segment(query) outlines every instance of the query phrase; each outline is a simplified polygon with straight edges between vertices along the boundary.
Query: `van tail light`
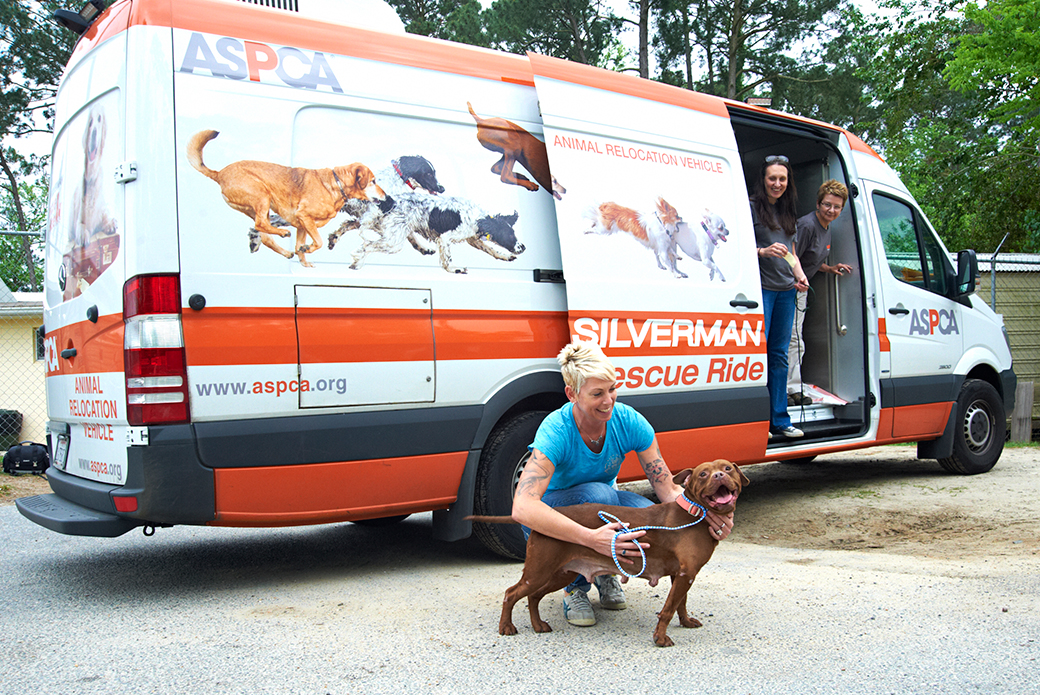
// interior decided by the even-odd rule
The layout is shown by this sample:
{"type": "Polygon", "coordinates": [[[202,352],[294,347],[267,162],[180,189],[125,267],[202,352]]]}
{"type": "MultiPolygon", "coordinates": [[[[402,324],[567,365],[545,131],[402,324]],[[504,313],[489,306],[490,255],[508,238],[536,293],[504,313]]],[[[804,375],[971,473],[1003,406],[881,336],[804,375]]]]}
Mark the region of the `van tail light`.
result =
{"type": "Polygon", "coordinates": [[[186,363],[182,328],[179,277],[175,275],[136,276],[125,283],[123,292],[124,320],[124,362],[127,391],[127,417],[131,425],[165,424],[189,421],[186,363]]]}

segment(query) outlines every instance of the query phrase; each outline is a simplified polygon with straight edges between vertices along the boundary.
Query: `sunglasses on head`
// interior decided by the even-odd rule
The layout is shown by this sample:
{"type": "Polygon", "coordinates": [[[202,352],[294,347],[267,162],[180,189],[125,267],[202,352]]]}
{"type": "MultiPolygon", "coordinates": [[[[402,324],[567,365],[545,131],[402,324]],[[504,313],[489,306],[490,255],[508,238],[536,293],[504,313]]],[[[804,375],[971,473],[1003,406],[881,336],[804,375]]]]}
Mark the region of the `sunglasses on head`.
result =
{"type": "Polygon", "coordinates": [[[781,155],[771,155],[766,157],[764,161],[767,165],[777,163],[786,164],[790,163],[788,157],[781,155]]]}

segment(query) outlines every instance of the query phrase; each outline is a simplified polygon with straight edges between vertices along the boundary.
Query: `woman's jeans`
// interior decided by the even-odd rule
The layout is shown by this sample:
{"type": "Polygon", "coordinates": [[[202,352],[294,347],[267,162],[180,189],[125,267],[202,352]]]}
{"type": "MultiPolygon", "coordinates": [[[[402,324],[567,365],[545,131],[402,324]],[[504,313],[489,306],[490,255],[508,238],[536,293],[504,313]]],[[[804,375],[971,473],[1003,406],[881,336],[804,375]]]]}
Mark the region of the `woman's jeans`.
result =
{"type": "MultiPolygon", "coordinates": [[[[655,504],[650,500],[638,494],[623,490],[618,490],[604,483],[594,482],[576,485],[570,488],[545,492],[541,500],[551,507],[561,507],[587,503],[631,507],[647,507],[655,504]]],[[[565,589],[569,591],[580,589],[587,592],[590,588],[589,580],[580,575],[565,589]]],[[[530,534],[530,528],[522,527],[526,538],[530,534]]]]}
{"type": "Polygon", "coordinates": [[[784,429],[792,424],[787,411],[787,398],[788,352],[795,311],[797,290],[793,288],[786,291],[779,292],[763,289],[764,326],[767,344],[767,384],[770,400],[770,414],[771,432],[784,429]]]}

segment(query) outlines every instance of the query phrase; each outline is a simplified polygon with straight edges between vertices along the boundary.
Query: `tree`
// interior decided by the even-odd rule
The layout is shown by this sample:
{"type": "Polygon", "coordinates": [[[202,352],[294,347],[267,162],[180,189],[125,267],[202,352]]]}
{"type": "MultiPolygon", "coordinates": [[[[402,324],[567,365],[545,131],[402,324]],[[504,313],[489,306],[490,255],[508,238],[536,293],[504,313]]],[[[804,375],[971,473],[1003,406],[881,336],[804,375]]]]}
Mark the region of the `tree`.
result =
{"type": "Polygon", "coordinates": [[[741,99],[795,71],[801,63],[805,43],[818,39],[827,28],[826,19],[832,16],[842,0],[699,0],[664,0],[657,22],[658,32],[655,46],[663,80],[674,83],[685,82],[685,86],[695,86],[698,90],[735,99],[741,99]],[[692,67],[695,54],[704,73],[700,80],[694,80],[692,67]]]}
{"type": "Polygon", "coordinates": [[[486,47],[490,46],[483,20],[481,3],[477,0],[387,0],[401,18],[407,32],[453,41],[486,47]]]}
{"type": "MultiPolygon", "coordinates": [[[[53,129],[53,105],[61,72],[68,60],[76,37],[50,21],[49,17],[55,8],[79,8],[76,2],[49,0],[9,0],[0,4],[0,103],[0,142],[7,143],[34,133],[49,132],[53,129]]],[[[0,227],[5,230],[42,230],[45,224],[46,186],[30,182],[44,170],[48,158],[22,157],[12,146],[0,146],[0,227]]],[[[2,277],[12,289],[38,290],[40,273],[39,240],[34,247],[31,237],[0,236],[0,246],[3,250],[2,277]]]]}
{"type": "Polygon", "coordinates": [[[1010,251],[1030,248],[1040,216],[1040,187],[1028,182],[1037,180],[1036,140],[1030,142],[1015,123],[992,114],[993,104],[1000,102],[1001,86],[976,83],[975,87],[955,91],[945,76],[958,51],[958,37],[979,33],[979,28],[958,11],[960,0],[941,0],[926,9],[905,0],[885,0],[880,5],[892,14],[877,21],[870,33],[878,55],[863,72],[877,101],[877,119],[864,128],[903,180],[950,248],[972,247],[982,251],[993,251],[1007,233],[1009,237],[1004,249],[1010,251]]]}
{"type": "Polygon", "coordinates": [[[622,19],[611,13],[606,0],[497,0],[485,13],[488,31],[493,40],[493,45],[514,53],[534,52],[596,66],[604,65],[611,56],[616,54],[617,34],[622,24],[622,19]]]}

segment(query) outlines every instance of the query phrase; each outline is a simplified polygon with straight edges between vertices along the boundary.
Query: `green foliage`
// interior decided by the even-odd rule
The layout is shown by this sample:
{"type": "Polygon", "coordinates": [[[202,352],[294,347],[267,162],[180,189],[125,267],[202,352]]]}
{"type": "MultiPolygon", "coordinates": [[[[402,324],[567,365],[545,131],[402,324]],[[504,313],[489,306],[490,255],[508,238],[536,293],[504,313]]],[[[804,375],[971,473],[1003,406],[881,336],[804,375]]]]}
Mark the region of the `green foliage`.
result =
{"type": "Polygon", "coordinates": [[[857,73],[870,83],[870,94],[876,101],[876,118],[862,124],[863,133],[896,169],[946,243],[951,249],[974,248],[981,252],[992,252],[1007,233],[1006,251],[1024,250],[1030,246],[1030,216],[1040,209],[1040,187],[1036,186],[1037,142],[998,111],[1003,91],[994,84],[975,84],[975,88],[955,90],[947,79],[947,66],[954,62],[961,49],[959,38],[983,31],[958,11],[960,0],[939,0],[925,8],[909,0],[885,0],[880,4],[890,15],[874,21],[862,42],[875,47],[877,57],[857,73]]]}
{"type": "Polygon", "coordinates": [[[481,3],[477,0],[386,0],[396,11],[404,23],[407,32],[484,47],[490,46],[484,26],[481,3]]]}
{"type": "MultiPolygon", "coordinates": [[[[4,234],[0,234],[0,279],[13,291],[38,291],[42,288],[44,240],[42,236],[32,237],[4,234]]],[[[31,183],[22,182],[18,186],[18,197],[12,195],[10,184],[0,184],[0,230],[25,230],[32,231],[43,230],[46,224],[47,196],[48,187],[45,178],[31,183]]],[[[0,168],[4,173],[4,180],[9,181],[16,176],[12,173],[20,157],[10,149],[0,152],[0,168]]]]}
{"type": "Polygon", "coordinates": [[[603,0],[498,0],[485,12],[488,32],[494,46],[515,53],[535,52],[591,65],[603,65],[617,56],[616,36],[622,25],[622,20],[610,12],[608,3],[603,0]]]}
{"type": "Polygon", "coordinates": [[[766,84],[776,88],[779,81],[803,70],[813,59],[812,52],[803,51],[802,43],[822,38],[842,0],[804,0],[797,2],[784,0],[662,0],[657,17],[658,33],[654,41],[657,58],[665,80],[705,92],[740,99],[766,90],[766,84]],[[695,79],[693,69],[695,65],[701,78],[695,79]]]}

